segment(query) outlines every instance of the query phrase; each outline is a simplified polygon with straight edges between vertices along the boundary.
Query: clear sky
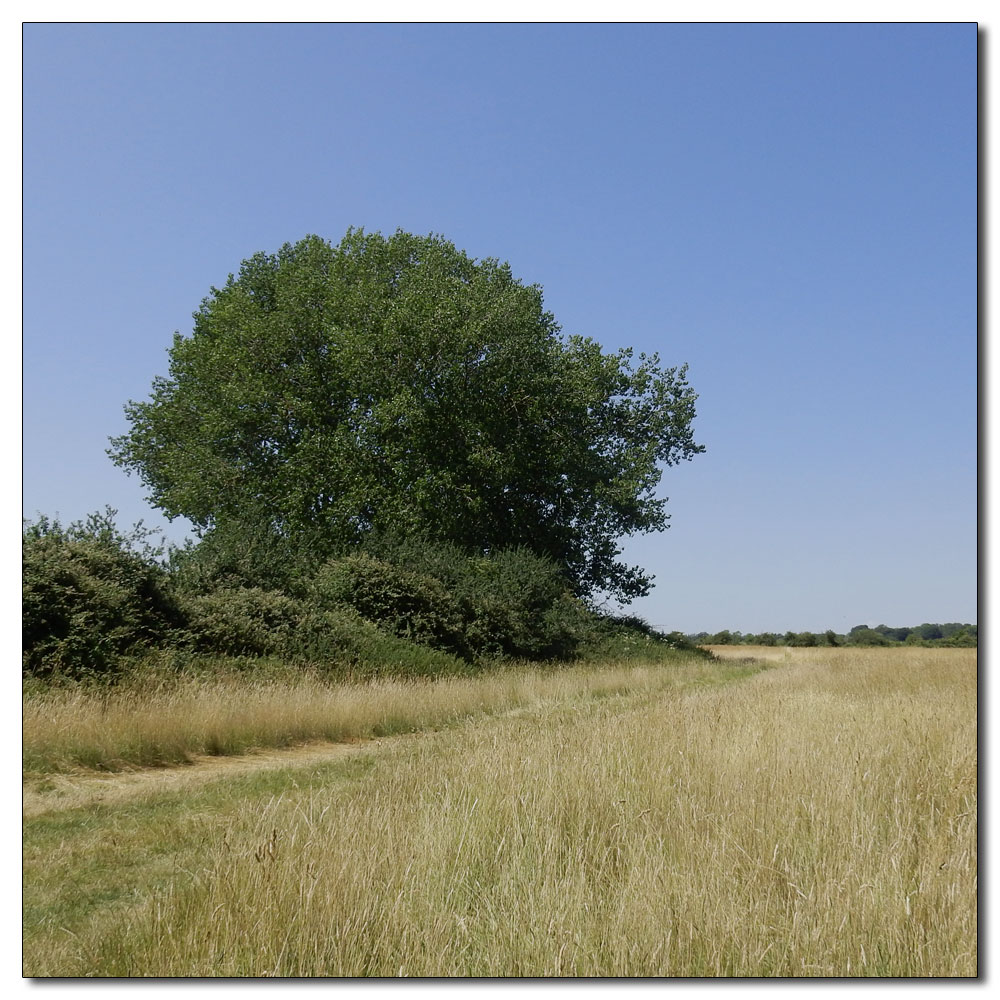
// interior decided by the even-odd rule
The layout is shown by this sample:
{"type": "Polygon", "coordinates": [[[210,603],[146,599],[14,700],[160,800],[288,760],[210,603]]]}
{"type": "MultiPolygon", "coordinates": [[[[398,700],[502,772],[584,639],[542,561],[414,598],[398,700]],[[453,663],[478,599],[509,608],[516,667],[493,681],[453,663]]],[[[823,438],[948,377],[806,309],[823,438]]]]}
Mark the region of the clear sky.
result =
{"type": "MultiPolygon", "coordinates": [[[[349,226],[443,234],[472,256],[504,258],[525,283],[538,283],[565,332],[593,336],[606,347],[658,351],[666,364],[688,363],[699,401],[696,438],[708,451],[664,474],[671,530],[627,541],[625,554],[657,575],[657,587],[631,608],[654,624],[681,631],[822,629],[976,620],[977,302],[977,32],[968,24],[325,25],[30,24],[24,28],[23,509],[73,520],[110,503],[123,523],[166,524],[143,500],[143,488],[106,458],[107,438],[125,431],[124,402],[147,397],[154,375],[165,374],[172,333],[187,333],[199,301],[246,257],[313,232],[337,242],[349,226]]],[[[180,541],[187,528],[175,521],[168,536],[180,541]]]]}

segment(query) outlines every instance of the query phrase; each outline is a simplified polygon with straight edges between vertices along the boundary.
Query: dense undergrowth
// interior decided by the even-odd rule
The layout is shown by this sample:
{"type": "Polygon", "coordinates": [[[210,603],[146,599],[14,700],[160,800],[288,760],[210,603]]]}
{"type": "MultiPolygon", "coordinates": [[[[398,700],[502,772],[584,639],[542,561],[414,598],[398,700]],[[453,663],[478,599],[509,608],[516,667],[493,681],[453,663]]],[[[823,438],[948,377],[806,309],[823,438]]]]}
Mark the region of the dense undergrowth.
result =
{"type": "Polygon", "coordinates": [[[145,670],[203,673],[217,668],[262,670],[274,662],[351,678],[469,675],[510,661],[559,662],[657,655],[664,650],[694,648],[679,632],[664,637],[637,618],[604,615],[577,597],[555,563],[522,547],[471,555],[454,545],[421,538],[377,537],[346,551],[330,552],[300,539],[294,547],[268,530],[245,528],[227,535],[209,533],[198,543],[165,552],[139,524],[129,532],[119,531],[110,510],[66,526],[43,517],[23,528],[23,674],[33,682],[119,681],[145,670]]]}

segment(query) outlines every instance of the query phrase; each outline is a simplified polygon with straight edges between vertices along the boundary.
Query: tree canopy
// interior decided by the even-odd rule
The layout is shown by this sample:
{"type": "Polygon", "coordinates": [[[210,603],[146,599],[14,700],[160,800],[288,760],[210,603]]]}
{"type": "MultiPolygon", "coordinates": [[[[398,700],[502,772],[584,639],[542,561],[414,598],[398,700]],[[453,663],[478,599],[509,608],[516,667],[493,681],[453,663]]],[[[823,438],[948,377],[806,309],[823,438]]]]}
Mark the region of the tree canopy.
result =
{"type": "Polygon", "coordinates": [[[186,516],[201,530],[254,521],[286,537],[302,536],[341,550],[378,532],[404,532],[453,543],[474,554],[521,546],[557,561],[580,596],[603,590],[625,601],[648,592],[652,580],[642,569],[620,563],[620,537],[667,527],[666,500],[654,495],[663,469],[704,451],[691,437],[696,396],[686,381],[686,367],[662,368],[657,354],[607,353],[591,338],[563,336],[537,285],[524,285],[497,259],[473,260],[442,237],[349,231],[338,246],[312,235],[273,254],[257,253],[200,303],[190,337],[175,334],[167,376],[155,378],[149,400],[126,404],[130,432],[112,440],[109,454],[117,464],[138,474],[149,489],[149,500],[169,517],[186,516]]]}

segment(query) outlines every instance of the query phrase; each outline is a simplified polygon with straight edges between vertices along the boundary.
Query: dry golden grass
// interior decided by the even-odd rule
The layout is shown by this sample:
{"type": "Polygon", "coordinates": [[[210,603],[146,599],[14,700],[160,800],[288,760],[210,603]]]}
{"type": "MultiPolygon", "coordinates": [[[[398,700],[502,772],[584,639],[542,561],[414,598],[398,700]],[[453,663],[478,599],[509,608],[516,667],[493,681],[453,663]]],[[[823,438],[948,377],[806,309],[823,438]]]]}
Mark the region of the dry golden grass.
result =
{"type": "Polygon", "coordinates": [[[770,663],[777,662],[789,662],[793,651],[792,647],[778,646],[723,645],[706,645],[702,647],[718,658],[725,660],[739,660],[751,658],[770,663]]]}
{"type": "Polygon", "coordinates": [[[225,830],[205,845],[191,877],[174,879],[155,897],[118,910],[74,937],[48,935],[45,949],[26,954],[26,974],[258,976],[976,976],[976,681],[975,650],[805,650],[762,674],[723,687],[673,688],[645,696],[554,702],[410,741],[387,742],[361,771],[331,771],[287,784],[278,794],[250,795],[226,817],[225,830]]]}
{"type": "Polygon", "coordinates": [[[518,706],[627,691],[649,690],[691,682],[709,682],[729,674],[719,663],[666,653],[663,664],[619,663],[552,668],[512,667],[474,676],[436,679],[381,679],[358,683],[333,682],[314,673],[287,671],[275,679],[238,673],[211,676],[184,676],[149,685],[143,678],[103,691],[93,688],[33,688],[23,705],[23,762],[25,775],[33,776],[83,769],[109,771],[186,762],[199,755],[227,755],[318,740],[338,742],[447,725],[471,716],[505,711],[518,706]]]}

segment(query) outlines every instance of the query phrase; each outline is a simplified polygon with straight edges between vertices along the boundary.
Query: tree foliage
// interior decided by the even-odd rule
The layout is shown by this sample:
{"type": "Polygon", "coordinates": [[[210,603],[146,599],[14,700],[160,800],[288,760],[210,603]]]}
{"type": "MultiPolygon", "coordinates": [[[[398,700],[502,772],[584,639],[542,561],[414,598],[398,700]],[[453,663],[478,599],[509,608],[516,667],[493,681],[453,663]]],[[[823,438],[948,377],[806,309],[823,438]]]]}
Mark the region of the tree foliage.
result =
{"type": "Polygon", "coordinates": [[[450,542],[475,555],[520,545],[557,563],[579,596],[604,590],[625,601],[648,592],[651,577],[618,561],[619,537],[666,528],[665,500],[654,495],[662,470],[703,450],[692,438],[695,395],[686,382],[686,367],[662,369],[657,355],[635,357],[629,348],[606,354],[591,338],[563,337],[537,286],[521,284],[506,265],[492,259],[474,261],[441,237],[370,234],[351,229],[337,247],[313,235],[272,255],[257,253],[200,304],[191,336],[174,335],[168,376],[155,378],[150,399],[126,405],[131,431],[111,442],[114,462],[142,477],[153,503],[171,517],[183,515],[204,530],[248,523],[267,524],[281,538],[307,537],[333,555],[373,533],[396,530],[450,542]]]}
{"type": "Polygon", "coordinates": [[[838,634],[832,628],[820,633],[787,631],[782,637],[773,633],[747,634],[725,630],[713,635],[705,632],[688,635],[687,639],[695,644],[716,645],[729,644],[742,645],[831,646],[895,646],[904,642],[909,645],[957,647],[974,647],[978,645],[978,627],[974,624],[949,623],[941,624],[926,623],[916,627],[890,627],[882,624],[872,628],[866,625],[855,625],[847,634],[838,634]]]}

